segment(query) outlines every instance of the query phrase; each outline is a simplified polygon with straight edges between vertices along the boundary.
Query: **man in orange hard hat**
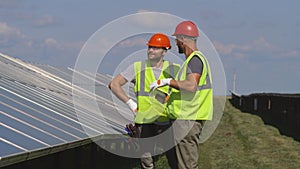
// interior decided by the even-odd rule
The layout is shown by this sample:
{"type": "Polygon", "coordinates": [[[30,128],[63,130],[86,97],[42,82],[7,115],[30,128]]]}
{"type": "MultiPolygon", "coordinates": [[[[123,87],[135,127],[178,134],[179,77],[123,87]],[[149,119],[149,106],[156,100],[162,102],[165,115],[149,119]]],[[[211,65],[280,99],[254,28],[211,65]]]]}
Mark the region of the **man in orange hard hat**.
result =
{"type": "MultiPolygon", "coordinates": [[[[147,138],[157,135],[168,129],[170,125],[170,121],[166,114],[166,99],[172,89],[169,86],[163,87],[156,91],[156,96],[151,96],[150,83],[153,81],[161,79],[173,79],[179,70],[179,65],[170,62],[163,59],[167,52],[171,47],[169,38],[165,34],[159,33],[155,33],[147,43],[148,47],[147,53],[148,59],[144,61],[139,61],[134,63],[116,77],[110,82],[109,87],[114,94],[121,100],[128,105],[128,106],[135,114],[135,128],[138,134],[136,137],[147,138]],[[128,82],[134,82],[134,91],[136,95],[137,103],[126,94],[121,87],[128,82]]],[[[142,150],[141,164],[141,168],[154,168],[154,161],[151,154],[154,154],[154,143],[146,144],[140,141],[140,146],[142,150]]],[[[176,168],[172,166],[175,159],[175,152],[171,150],[166,152],[169,164],[171,168],[176,168]]]]}
{"type": "Polygon", "coordinates": [[[171,95],[168,101],[167,112],[173,123],[174,136],[176,143],[175,150],[176,148],[177,165],[179,169],[197,169],[198,165],[200,136],[205,120],[212,120],[213,112],[213,98],[212,81],[210,67],[206,58],[197,48],[196,41],[199,34],[197,26],[191,21],[184,21],[178,24],[173,35],[176,36],[176,44],[178,48],[178,52],[185,55],[186,59],[177,75],[175,79],[155,81],[150,85],[152,89],[168,86],[172,87],[171,95]]]}

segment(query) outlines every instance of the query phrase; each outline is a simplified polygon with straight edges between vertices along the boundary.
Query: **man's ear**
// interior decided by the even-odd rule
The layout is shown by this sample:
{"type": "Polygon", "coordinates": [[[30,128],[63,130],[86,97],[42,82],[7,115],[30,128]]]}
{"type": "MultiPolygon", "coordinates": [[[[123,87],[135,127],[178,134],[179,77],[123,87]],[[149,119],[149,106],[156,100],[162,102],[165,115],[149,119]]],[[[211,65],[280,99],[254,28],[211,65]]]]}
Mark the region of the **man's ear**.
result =
{"type": "Polygon", "coordinates": [[[163,54],[161,55],[165,56],[167,52],[168,51],[164,49],[163,52],[163,54]]]}

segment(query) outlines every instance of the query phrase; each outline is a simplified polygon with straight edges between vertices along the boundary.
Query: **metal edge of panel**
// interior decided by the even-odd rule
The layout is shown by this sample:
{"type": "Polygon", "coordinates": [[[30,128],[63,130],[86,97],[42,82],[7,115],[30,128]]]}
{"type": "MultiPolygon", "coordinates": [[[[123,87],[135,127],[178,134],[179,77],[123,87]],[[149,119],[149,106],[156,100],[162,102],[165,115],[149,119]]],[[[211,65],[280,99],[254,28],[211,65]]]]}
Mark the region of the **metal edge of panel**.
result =
{"type": "Polygon", "coordinates": [[[38,158],[41,157],[55,153],[61,152],[70,149],[83,146],[89,144],[93,142],[97,143],[99,141],[122,139],[127,138],[124,135],[120,134],[110,134],[108,135],[103,135],[95,136],[91,138],[85,138],[85,139],[72,142],[68,143],[61,144],[51,147],[39,149],[29,152],[20,153],[14,154],[9,155],[11,156],[4,157],[0,159],[0,167],[11,165],[25,161],[38,158]]]}
{"type": "Polygon", "coordinates": [[[12,154],[9,156],[5,157],[1,157],[0,162],[0,167],[2,167],[17,163],[18,162],[25,161],[27,159],[28,153],[29,152],[25,152],[20,153],[12,154]]]}
{"type": "Polygon", "coordinates": [[[20,153],[14,154],[12,154],[8,156],[0,158],[0,167],[2,167],[18,163],[29,160],[37,158],[51,154],[60,152],[66,150],[78,147],[89,144],[89,143],[93,142],[91,138],[85,138],[85,139],[72,142],[68,143],[61,144],[51,147],[39,149],[29,152],[20,153]]]}

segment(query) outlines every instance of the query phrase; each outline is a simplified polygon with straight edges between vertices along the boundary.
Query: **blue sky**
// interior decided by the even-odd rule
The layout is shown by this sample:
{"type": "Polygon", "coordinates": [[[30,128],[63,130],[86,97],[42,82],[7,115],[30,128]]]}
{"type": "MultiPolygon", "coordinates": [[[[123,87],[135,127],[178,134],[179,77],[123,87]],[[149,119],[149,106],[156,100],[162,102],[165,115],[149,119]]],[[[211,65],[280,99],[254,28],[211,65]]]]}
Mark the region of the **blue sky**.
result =
{"type": "Polygon", "coordinates": [[[300,41],[300,1],[294,0],[285,1],[273,0],[252,1],[232,0],[221,1],[213,0],[195,0],[179,1],[175,0],[153,1],[130,0],[90,1],[59,0],[45,1],[23,0],[0,0],[0,52],[30,62],[35,62],[62,67],[73,67],[80,50],[88,39],[100,28],[112,21],[121,17],[143,11],[168,13],[186,19],[193,20],[211,41],[219,54],[225,70],[228,91],[232,89],[233,75],[236,71],[236,92],[243,94],[262,92],[289,93],[300,93],[300,41]]]}

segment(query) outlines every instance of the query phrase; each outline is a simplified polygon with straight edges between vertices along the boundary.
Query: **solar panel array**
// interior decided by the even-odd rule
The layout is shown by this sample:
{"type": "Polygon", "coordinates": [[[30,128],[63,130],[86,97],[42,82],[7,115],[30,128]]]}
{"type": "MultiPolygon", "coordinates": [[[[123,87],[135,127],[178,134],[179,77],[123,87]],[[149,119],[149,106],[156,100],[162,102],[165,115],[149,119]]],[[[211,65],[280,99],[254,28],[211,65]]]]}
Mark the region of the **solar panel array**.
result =
{"type": "Polygon", "coordinates": [[[124,104],[114,105],[112,95],[107,85],[111,79],[111,76],[97,73],[96,76],[88,72],[77,72],[71,68],[65,69],[60,69],[47,65],[26,63],[20,60],[0,53],[0,146],[0,167],[11,163],[33,158],[55,152],[90,141],[89,137],[94,137],[109,133],[124,133],[124,125],[130,121],[127,119],[133,119],[131,112],[124,104]],[[72,84],[73,73],[78,73],[83,78],[95,79],[95,94],[90,93],[81,88],[72,84]],[[89,107],[88,100],[96,97],[97,105],[102,108],[100,113],[96,110],[89,107]],[[82,100],[76,104],[76,112],[74,105],[74,96],[82,100]],[[78,119],[78,111],[81,115],[83,122],[78,119]],[[85,95],[76,95],[75,90],[85,95]]]}

